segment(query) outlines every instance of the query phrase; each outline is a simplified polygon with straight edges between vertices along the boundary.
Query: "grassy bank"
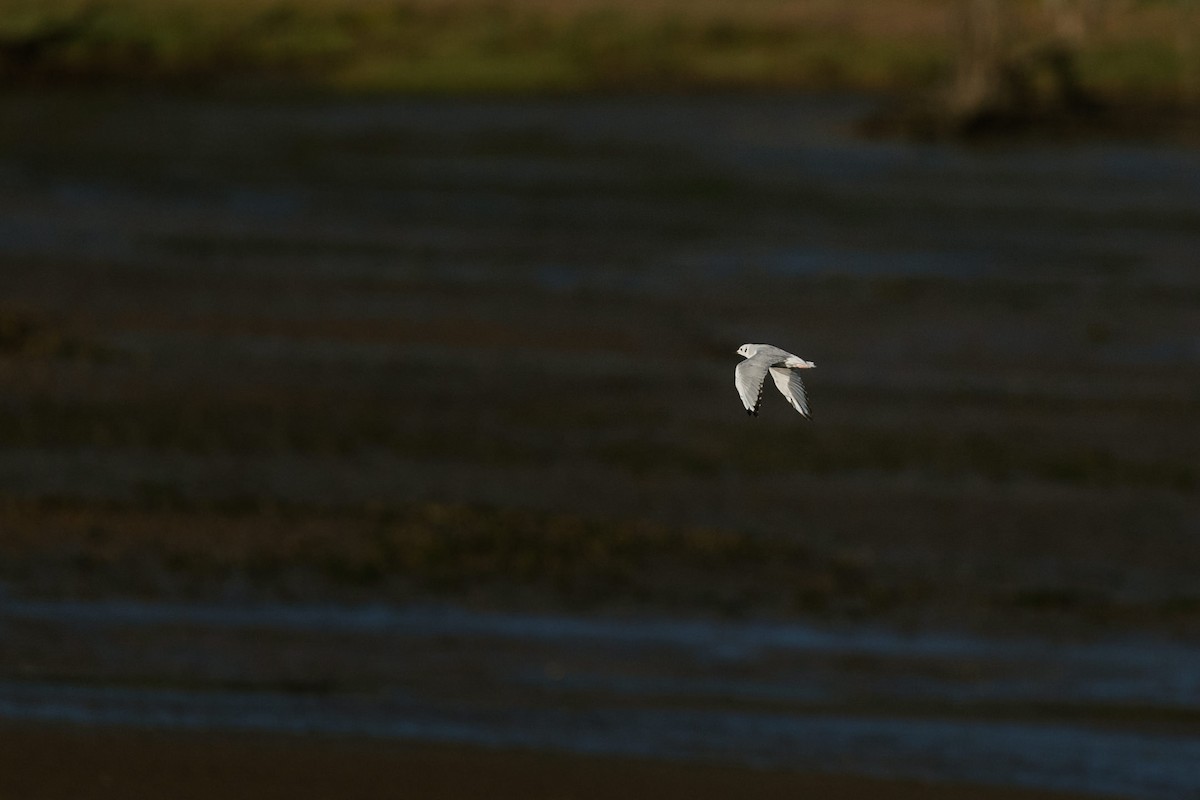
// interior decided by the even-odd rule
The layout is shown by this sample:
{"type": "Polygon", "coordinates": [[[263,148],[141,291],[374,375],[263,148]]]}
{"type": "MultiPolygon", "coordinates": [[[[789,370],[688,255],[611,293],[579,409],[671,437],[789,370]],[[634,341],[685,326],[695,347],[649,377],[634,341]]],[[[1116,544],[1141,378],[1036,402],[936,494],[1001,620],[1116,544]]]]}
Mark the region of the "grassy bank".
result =
{"type": "MultiPolygon", "coordinates": [[[[7,85],[142,85],[213,88],[278,86],[343,91],[391,91],[428,93],[763,88],[893,91],[927,85],[948,69],[960,50],[961,3],[950,0],[903,0],[857,5],[811,0],[763,0],[734,4],[664,0],[638,4],[619,0],[213,0],[0,0],[0,81],[7,85]]],[[[1081,43],[1079,66],[1083,83],[1104,94],[1174,99],[1190,97],[1199,82],[1195,50],[1200,38],[1198,15],[1182,3],[1148,2],[1106,6],[1081,43]]],[[[1059,35],[1061,20],[1048,18],[1041,3],[1023,3],[1008,22],[1013,40],[1034,45],[1059,35]]]]}

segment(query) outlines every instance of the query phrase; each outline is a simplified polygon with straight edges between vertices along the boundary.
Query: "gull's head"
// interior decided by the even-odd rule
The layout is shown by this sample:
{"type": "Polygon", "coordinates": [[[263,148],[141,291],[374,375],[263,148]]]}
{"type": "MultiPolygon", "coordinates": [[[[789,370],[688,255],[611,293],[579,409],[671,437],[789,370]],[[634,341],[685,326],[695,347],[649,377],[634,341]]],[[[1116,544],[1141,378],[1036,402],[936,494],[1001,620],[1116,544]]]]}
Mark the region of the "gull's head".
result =
{"type": "Polygon", "coordinates": [[[746,358],[751,358],[757,351],[758,345],[748,343],[740,346],[737,350],[737,354],[746,358]]]}

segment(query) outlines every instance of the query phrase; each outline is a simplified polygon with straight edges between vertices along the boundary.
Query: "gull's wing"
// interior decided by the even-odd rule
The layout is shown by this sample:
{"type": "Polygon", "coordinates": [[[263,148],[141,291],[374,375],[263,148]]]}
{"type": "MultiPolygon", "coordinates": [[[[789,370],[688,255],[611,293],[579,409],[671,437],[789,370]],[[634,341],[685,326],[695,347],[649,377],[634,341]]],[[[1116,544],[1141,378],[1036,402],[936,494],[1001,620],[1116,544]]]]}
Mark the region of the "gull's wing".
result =
{"type": "Polygon", "coordinates": [[[769,360],[756,357],[741,361],[735,368],[735,385],[748,414],[757,416],[762,397],[769,360]]]}
{"type": "Polygon", "coordinates": [[[795,409],[806,418],[810,418],[810,414],[806,394],[799,371],[782,367],[771,367],[770,372],[778,389],[795,409]]]}

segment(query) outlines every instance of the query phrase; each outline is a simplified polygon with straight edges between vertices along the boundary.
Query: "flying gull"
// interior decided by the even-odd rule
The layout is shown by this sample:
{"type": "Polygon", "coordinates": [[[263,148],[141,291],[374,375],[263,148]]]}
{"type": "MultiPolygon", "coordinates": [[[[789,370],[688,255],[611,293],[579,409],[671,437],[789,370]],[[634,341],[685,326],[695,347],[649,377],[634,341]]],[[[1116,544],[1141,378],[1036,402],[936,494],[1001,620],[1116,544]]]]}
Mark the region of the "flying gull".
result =
{"type": "Polygon", "coordinates": [[[746,359],[738,364],[735,371],[735,385],[748,414],[757,417],[768,371],[778,389],[793,407],[804,417],[809,418],[810,414],[806,395],[799,370],[813,368],[815,364],[774,346],[762,344],[743,344],[736,352],[746,359]]]}

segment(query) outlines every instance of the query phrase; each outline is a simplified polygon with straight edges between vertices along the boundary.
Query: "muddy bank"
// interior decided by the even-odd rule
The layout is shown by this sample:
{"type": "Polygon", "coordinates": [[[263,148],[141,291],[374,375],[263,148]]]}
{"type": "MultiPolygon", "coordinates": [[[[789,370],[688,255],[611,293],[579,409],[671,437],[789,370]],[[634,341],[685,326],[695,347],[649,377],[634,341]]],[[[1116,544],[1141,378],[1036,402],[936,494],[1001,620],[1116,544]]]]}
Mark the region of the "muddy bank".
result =
{"type": "Polygon", "coordinates": [[[1065,800],[1081,796],[1061,793],[805,774],[787,771],[704,765],[675,765],[635,759],[559,755],[494,749],[382,743],[349,739],[241,734],[203,734],[0,724],[0,791],[34,800],[77,797],[106,798],[176,797],[200,799],[245,794],[263,798],[391,798],[398,792],[431,800],[482,795],[499,798],[606,798],[619,795],[671,798],[790,797],[809,793],[832,800],[884,798],[899,800],[941,800],[969,795],[984,800],[1065,800]]]}

